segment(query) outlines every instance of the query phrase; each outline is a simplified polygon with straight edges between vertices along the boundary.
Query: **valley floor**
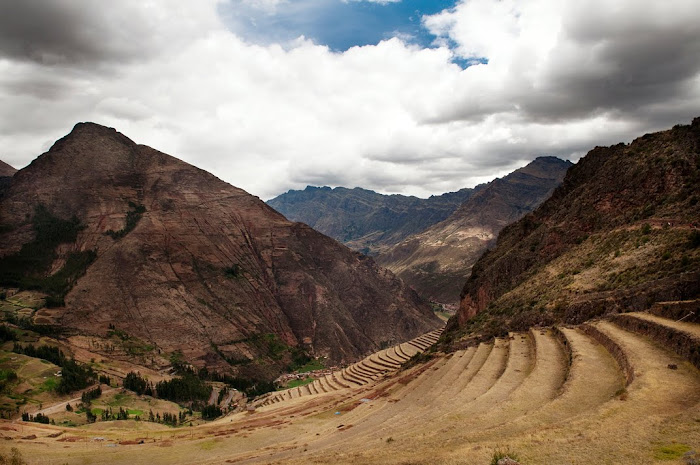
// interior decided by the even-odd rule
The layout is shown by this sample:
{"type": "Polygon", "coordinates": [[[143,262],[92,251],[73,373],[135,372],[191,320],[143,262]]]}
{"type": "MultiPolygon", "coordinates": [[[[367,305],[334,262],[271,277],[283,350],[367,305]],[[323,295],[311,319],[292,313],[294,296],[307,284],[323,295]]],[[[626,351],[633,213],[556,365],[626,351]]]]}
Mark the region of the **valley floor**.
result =
{"type": "Polygon", "coordinates": [[[641,314],[625,314],[618,318],[596,321],[577,327],[536,328],[449,354],[435,354],[425,362],[399,372],[387,369],[397,358],[410,356],[408,345],[374,355],[328,379],[260,400],[255,412],[237,413],[199,427],[164,428],[153,424],[147,429],[133,421],[100,423],[81,428],[64,428],[8,421],[0,422],[1,448],[17,447],[29,463],[108,464],[272,463],[365,464],[489,464],[496,450],[511,452],[524,464],[607,464],[690,463],[694,451],[700,451],[700,372],[693,354],[700,353],[699,323],[678,324],[666,318],[641,314]],[[682,345],[669,342],[668,334],[685,341],[682,345]]]}

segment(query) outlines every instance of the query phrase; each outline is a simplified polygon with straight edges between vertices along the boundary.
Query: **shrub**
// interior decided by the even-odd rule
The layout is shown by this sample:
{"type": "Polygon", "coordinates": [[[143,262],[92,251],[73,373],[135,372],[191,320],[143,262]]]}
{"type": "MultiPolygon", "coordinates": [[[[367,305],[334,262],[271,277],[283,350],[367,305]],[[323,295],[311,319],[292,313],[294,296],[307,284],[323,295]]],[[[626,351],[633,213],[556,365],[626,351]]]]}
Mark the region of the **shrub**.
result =
{"type": "Polygon", "coordinates": [[[508,449],[501,449],[499,448],[494,451],[490,464],[491,465],[498,465],[498,463],[501,459],[508,458],[517,462],[521,461],[518,456],[518,455],[508,449]]]}

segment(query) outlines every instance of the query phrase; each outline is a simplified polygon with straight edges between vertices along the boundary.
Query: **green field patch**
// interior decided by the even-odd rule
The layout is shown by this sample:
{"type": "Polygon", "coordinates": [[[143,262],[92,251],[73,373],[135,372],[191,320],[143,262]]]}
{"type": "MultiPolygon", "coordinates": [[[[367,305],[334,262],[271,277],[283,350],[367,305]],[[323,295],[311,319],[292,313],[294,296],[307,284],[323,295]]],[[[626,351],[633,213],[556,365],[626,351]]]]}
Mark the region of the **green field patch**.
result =
{"type": "Polygon", "coordinates": [[[199,442],[198,447],[203,450],[211,450],[215,448],[217,444],[218,441],[214,440],[216,439],[212,439],[200,443],[199,442]]]}
{"type": "Polygon", "coordinates": [[[102,414],[104,410],[105,409],[94,407],[96,408],[92,408],[91,411],[93,414],[98,416],[102,414]]]}
{"type": "Polygon", "coordinates": [[[687,445],[679,443],[669,444],[670,445],[661,446],[656,449],[654,453],[654,458],[657,460],[676,460],[680,458],[687,452],[691,450],[691,447],[687,445]]]}
{"type": "Polygon", "coordinates": [[[133,397],[125,393],[119,392],[114,395],[114,397],[106,403],[108,406],[115,407],[123,407],[130,403],[134,401],[133,397]]]}
{"type": "Polygon", "coordinates": [[[318,359],[313,359],[299,368],[298,368],[297,372],[300,373],[304,373],[317,370],[321,370],[325,368],[324,364],[323,364],[322,360],[318,359]]]}
{"type": "Polygon", "coordinates": [[[286,388],[293,388],[309,384],[313,382],[315,378],[308,377],[307,378],[301,379],[297,379],[293,380],[286,384],[286,388]]]}
{"type": "Polygon", "coordinates": [[[41,384],[37,390],[39,392],[41,392],[54,391],[59,382],[58,378],[53,377],[47,379],[41,384]]]}

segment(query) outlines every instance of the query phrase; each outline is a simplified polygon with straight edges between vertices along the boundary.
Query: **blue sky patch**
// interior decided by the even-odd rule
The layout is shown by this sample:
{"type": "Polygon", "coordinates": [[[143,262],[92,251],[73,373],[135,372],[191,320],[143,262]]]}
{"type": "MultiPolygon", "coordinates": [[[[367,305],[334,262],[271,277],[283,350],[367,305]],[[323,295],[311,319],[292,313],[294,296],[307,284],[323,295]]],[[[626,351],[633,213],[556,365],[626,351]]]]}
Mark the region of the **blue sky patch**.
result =
{"type": "MultiPolygon", "coordinates": [[[[435,14],[456,4],[457,0],[405,0],[383,4],[366,1],[318,0],[290,0],[280,3],[274,8],[264,8],[256,5],[250,0],[231,0],[220,6],[219,13],[230,29],[248,41],[259,43],[285,43],[302,35],[337,52],[342,52],[354,46],[372,45],[395,36],[400,36],[404,41],[424,47],[430,47],[435,38],[421,24],[422,16],[435,14]]],[[[259,6],[265,2],[257,2],[259,6]]]]}

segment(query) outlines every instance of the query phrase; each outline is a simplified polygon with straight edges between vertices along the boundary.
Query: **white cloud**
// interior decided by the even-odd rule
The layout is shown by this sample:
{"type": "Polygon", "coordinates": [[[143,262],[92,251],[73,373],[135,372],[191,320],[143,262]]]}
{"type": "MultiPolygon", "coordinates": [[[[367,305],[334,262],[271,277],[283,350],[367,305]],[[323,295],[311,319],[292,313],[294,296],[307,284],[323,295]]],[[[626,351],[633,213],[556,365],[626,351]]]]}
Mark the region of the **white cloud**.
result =
{"type": "MultiPolygon", "coordinates": [[[[117,2],[106,12],[99,1],[62,0],[49,13],[84,5],[74,23],[59,25],[21,53],[22,27],[0,35],[0,158],[18,167],[26,164],[79,121],[92,121],[113,126],[133,139],[189,161],[264,199],[307,184],[330,184],[423,195],[458,189],[508,171],[541,154],[577,158],[593,146],[614,143],[697,116],[700,111],[700,38],[695,1],[668,0],[661,9],[656,2],[601,1],[584,8],[578,1],[471,0],[424,20],[424,24],[455,48],[420,49],[397,38],[339,53],[299,37],[293,44],[261,46],[248,43],[231,33],[217,15],[217,1],[183,1],[117,2]],[[464,58],[487,58],[489,63],[462,69],[451,62],[454,53],[464,58]],[[89,19],[102,33],[75,36],[89,19]],[[55,60],[38,59],[60,50],[63,58],[55,60]]],[[[26,20],[51,25],[37,17],[42,12],[25,8],[26,20]]],[[[262,8],[274,8],[279,0],[256,3],[262,8]]],[[[23,17],[15,10],[15,22],[23,17]]]]}

